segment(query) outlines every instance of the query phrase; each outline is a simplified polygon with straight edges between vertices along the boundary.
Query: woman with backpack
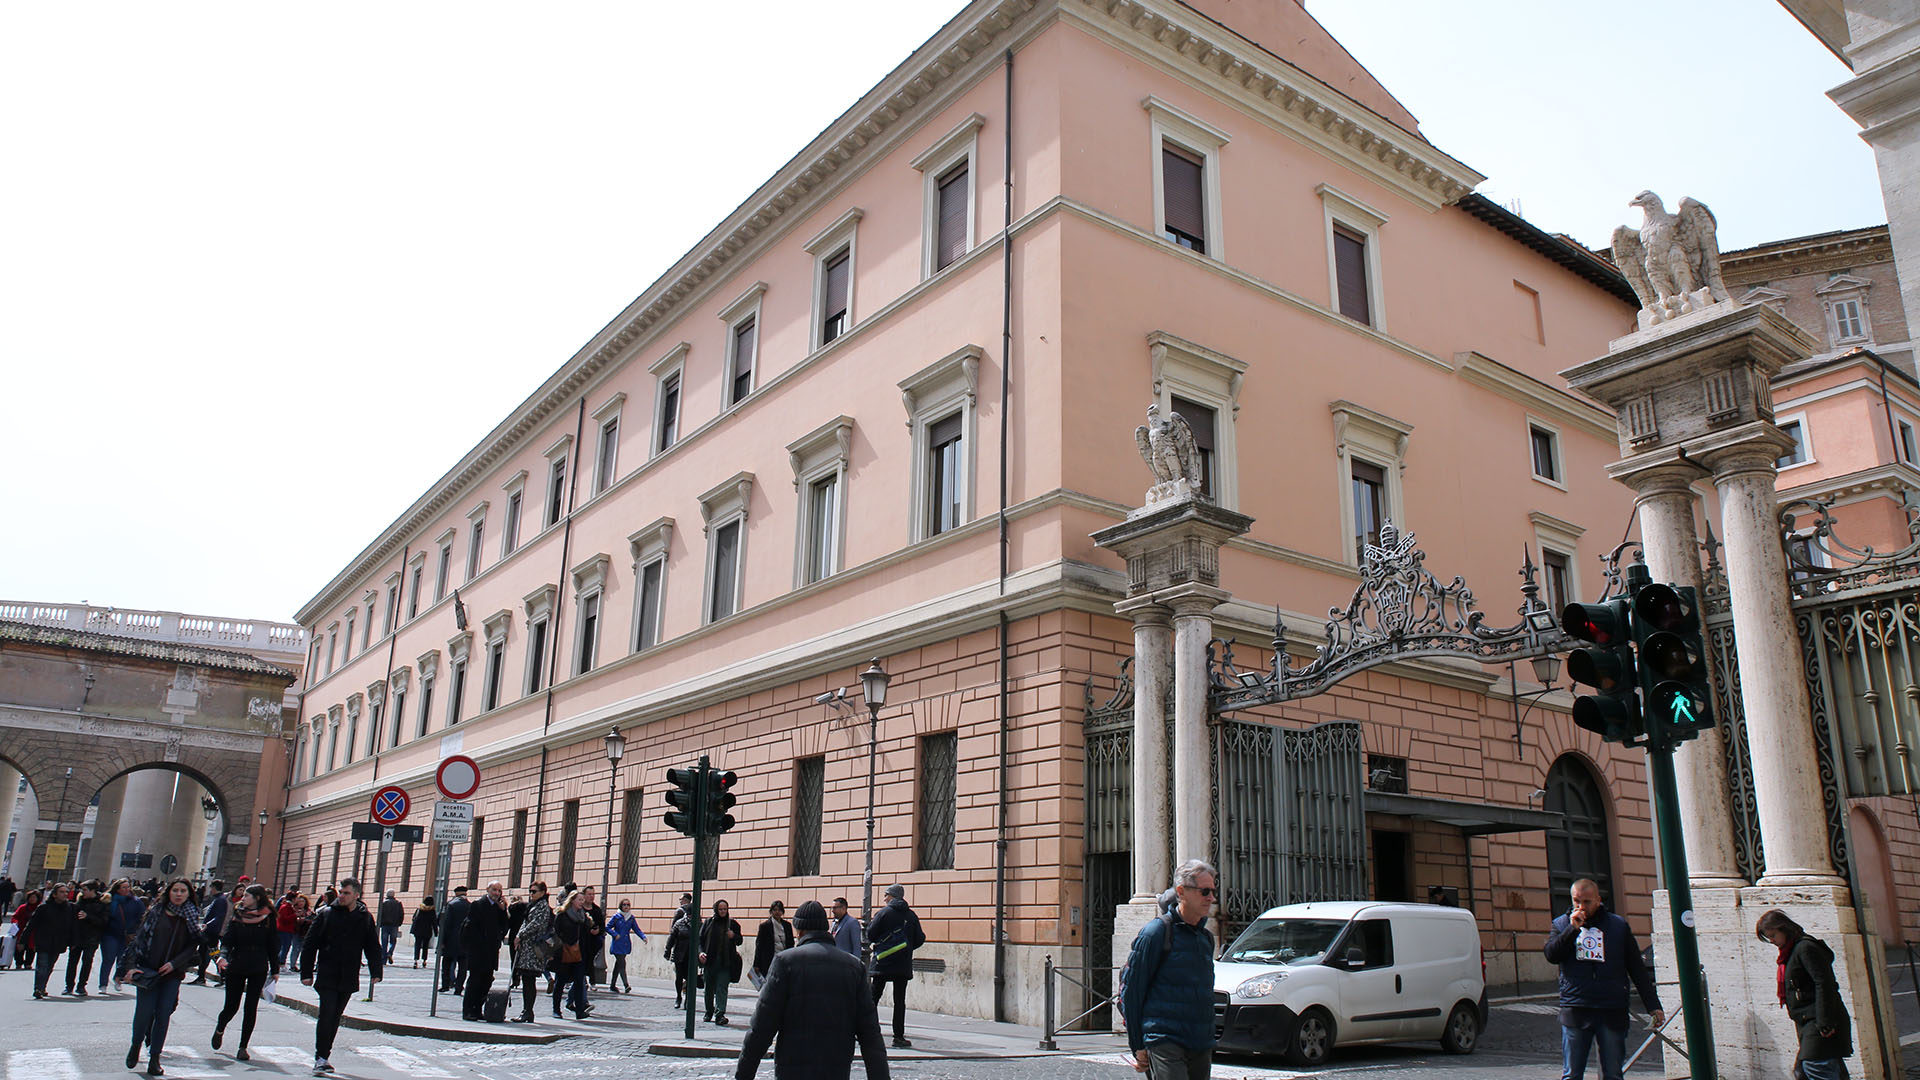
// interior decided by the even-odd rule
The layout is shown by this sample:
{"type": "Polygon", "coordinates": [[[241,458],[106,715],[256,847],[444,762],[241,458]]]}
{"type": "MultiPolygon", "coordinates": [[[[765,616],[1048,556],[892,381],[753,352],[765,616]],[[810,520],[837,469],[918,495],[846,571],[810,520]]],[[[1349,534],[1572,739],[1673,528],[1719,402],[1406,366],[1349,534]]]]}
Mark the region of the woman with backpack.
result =
{"type": "Polygon", "coordinates": [[[164,1075],[160,1060],[172,1014],[178,1002],[180,984],[188,972],[198,967],[204,941],[204,916],[192,899],[192,885],[187,879],[178,878],[169,883],[165,891],[149,909],[120,958],[115,984],[131,982],[137,988],[131,1043],[125,1066],[135,1069],[144,1047],[149,1054],[148,1076],[164,1075]]]}

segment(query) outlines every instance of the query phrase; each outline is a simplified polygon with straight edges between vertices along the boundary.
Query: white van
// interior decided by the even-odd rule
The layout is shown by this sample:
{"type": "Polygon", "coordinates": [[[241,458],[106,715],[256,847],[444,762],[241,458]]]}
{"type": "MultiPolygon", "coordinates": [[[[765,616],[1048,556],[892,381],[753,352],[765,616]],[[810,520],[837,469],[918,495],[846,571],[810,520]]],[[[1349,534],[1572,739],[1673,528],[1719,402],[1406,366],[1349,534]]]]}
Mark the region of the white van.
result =
{"type": "Polygon", "coordinates": [[[1484,969],[1476,920],[1466,909],[1429,905],[1349,901],[1286,905],[1262,913],[1223,953],[1215,966],[1215,1034],[1221,1051],[1285,1055],[1295,1065],[1323,1064],[1333,1047],[1365,1043],[1438,1039],[1447,1051],[1464,1054],[1473,1051],[1487,1020],[1484,969]]]}

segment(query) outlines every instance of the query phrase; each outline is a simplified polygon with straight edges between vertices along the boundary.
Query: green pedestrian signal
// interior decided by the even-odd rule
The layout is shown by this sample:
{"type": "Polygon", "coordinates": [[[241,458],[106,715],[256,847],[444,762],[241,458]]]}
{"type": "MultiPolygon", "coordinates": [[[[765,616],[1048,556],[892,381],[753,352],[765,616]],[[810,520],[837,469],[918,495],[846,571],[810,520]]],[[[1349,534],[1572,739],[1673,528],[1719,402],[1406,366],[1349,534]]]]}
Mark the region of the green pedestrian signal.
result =
{"type": "Polygon", "coordinates": [[[1649,735],[1666,746],[1694,738],[1698,731],[1714,726],[1711,692],[1696,593],[1692,587],[1655,584],[1640,590],[1634,597],[1634,636],[1639,645],[1640,676],[1649,722],[1649,735]]]}

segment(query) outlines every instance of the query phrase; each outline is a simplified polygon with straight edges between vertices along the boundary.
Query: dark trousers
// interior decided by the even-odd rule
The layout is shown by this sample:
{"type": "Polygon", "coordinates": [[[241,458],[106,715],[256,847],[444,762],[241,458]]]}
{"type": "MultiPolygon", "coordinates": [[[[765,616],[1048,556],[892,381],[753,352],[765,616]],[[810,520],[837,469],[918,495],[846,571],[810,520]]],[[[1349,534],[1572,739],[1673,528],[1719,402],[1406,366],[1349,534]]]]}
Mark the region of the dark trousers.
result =
{"type": "Polygon", "coordinates": [[[1209,1080],[1212,1054],[1210,1050],[1193,1050],[1165,1040],[1148,1044],[1148,1080],[1209,1080]]]}
{"type": "Polygon", "coordinates": [[[559,1016],[564,993],[565,1006],[579,1015],[583,1014],[587,1006],[587,979],[588,963],[584,961],[556,964],[556,977],[552,990],[554,1015],[559,1016]]]}
{"type": "Polygon", "coordinates": [[[530,1020],[533,1016],[535,1003],[541,991],[540,984],[542,976],[541,972],[529,970],[516,970],[513,974],[513,982],[520,985],[523,999],[523,1018],[530,1020]]]}
{"type": "Polygon", "coordinates": [[[65,973],[65,990],[70,993],[77,987],[83,994],[92,972],[95,951],[99,946],[87,945],[74,945],[69,948],[65,973]],[[78,979],[76,984],[76,970],[78,974],[78,979]]]}
{"type": "Polygon", "coordinates": [[[243,1017],[239,1044],[243,1049],[248,1045],[255,1025],[258,1004],[268,975],[265,971],[252,974],[240,974],[230,968],[225,980],[225,1002],[217,1019],[216,1028],[223,1031],[238,1012],[243,1017]]]}
{"type": "Polygon", "coordinates": [[[133,1044],[136,1048],[144,1042],[149,1049],[151,1058],[157,1059],[163,1049],[172,1015],[177,1005],[183,972],[162,979],[153,988],[137,988],[132,1034],[133,1044]]]}
{"type": "Polygon", "coordinates": [[[491,989],[495,973],[494,968],[481,968],[475,967],[465,972],[465,981],[462,1010],[464,1019],[473,1020],[481,1019],[486,998],[491,989]]]}
{"type": "Polygon", "coordinates": [[[423,937],[414,937],[414,960],[416,964],[429,961],[431,954],[431,939],[423,937]]]}
{"type": "Polygon", "coordinates": [[[682,957],[674,962],[676,1002],[680,1000],[683,994],[689,992],[688,986],[691,978],[691,963],[688,958],[682,957]]]}
{"type": "Polygon", "coordinates": [[[328,989],[317,989],[318,1011],[316,1027],[316,1058],[329,1058],[341,1019],[352,996],[351,992],[328,989]]]}
{"type": "Polygon", "coordinates": [[[62,955],[64,950],[50,949],[36,950],[33,958],[34,984],[34,994],[44,994],[56,963],[62,955]]]}
{"type": "Polygon", "coordinates": [[[882,975],[876,974],[871,977],[872,998],[877,1007],[887,983],[891,982],[894,987],[893,1010],[893,1038],[903,1040],[906,1008],[906,989],[911,977],[905,974],[882,975]]]}
{"type": "Polygon", "coordinates": [[[722,1017],[726,1015],[727,1001],[732,975],[731,958],[723,956],[718,964],[704,965],[702,976],[705,988],[705,1013],[711,1017],[722,1017]]]}
{"type": "Polygon", "coordinates": [[[610,989],[618,982],[623,984],[627,990],[631,991],[631,985],[626,972],[627,955],[615,955],[613,968],[608,980],[608,985],[610,989]]]}
{"type": "Polygon", "coordinates": [[[385,962],[391,963],[399,934],[399,927],[380,926],[379,931],[379,938],[385,962]]]}
{"type": "MultiPolygon", "coordinates": [[[[287,965],[289,955],[293,948],[297,936],[291,931],[278,931],[277,961],[283,968],[287,965]]],[[[297,966],[298,960],[297,955],[294,962],[297,966]]]]}
{"type": "Polygon", "coordinates": [[[442,946],[440,984],[443,990],[450,988],[458,993],[463,985],[464,965],[460,956],[446,953],[442,946]]]}
{"type": "Polygon", "coordinates": [[[125,940],[111,935],[103,938],[101,949],[101,962],[98,985],[99,990],[105,990],[109,978],[117,963],[118,959],[125,947],[125,940]]]}

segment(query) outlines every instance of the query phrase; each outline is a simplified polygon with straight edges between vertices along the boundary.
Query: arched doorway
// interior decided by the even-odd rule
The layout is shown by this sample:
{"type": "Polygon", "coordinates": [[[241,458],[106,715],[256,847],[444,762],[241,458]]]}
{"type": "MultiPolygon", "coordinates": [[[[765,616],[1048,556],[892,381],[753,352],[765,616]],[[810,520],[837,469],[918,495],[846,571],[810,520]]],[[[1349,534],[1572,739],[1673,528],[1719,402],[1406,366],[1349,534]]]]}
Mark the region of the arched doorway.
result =
{"type": "Polygon", "coordinates": [[[1599,778],[1590,766],[1577,755],[1569,754],[1560,756],[1550,768],[1546,783],[1545,810],[1561,816],[1561,825],[1546,832],[1547,858],[1553,910],[1560,910],[1575,879],[1590,878],[1598,884],[1602,899],[1613,908],[1607,796],[1599,778]]]}
{"type": "Polygon", "coordinates": [[[1867,807],[1856,804],[1849,811],[1850,846],[1858,882],[1870,905],[1877,931],[1887,945],[1899,944],[1902,938],[1901,913],[1893,893],[1890,855],[1886,839],[1875,814],[1867,807]]]}
{"type": "Polygon", "coordinates": [[[12,762],[0,757],[0,876],[9,876],[19,881],[27,880],[27,864],[34,847],[40,814],[38,795],[27,775],[12,762]]]}
{"type": "Polygon", "coordinates": [[[221,792],[200,771],[175,764],[153,764],[133,767],[111,777],[93,794],[88,813],[89,838],[82,855],[82,876],[108,880],[122,876],[136,879],[183,877],[197,880],[220,877],[229,812],[221,792]]]}

